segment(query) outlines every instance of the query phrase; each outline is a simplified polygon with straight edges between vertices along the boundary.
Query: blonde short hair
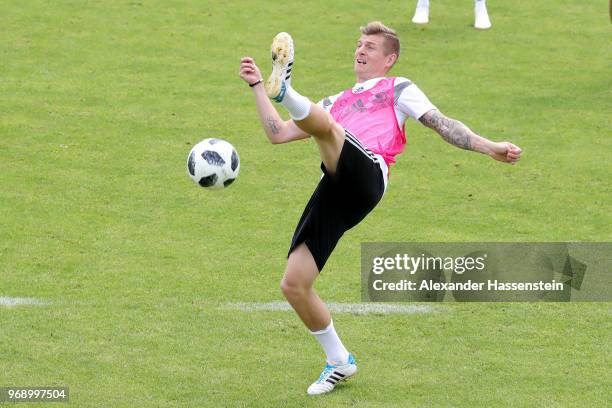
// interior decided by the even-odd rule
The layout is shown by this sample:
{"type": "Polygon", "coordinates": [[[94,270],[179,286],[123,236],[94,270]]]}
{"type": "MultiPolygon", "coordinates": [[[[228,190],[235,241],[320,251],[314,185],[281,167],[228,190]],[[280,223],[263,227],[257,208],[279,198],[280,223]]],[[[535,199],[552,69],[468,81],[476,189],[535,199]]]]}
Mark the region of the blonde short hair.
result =
{"type": "Polygon", "coordinates": [[[384,45],[385,51],[387,55],[394,53],[399,57],[400,53],[400,42],[399,38],[394,30],[386,26],[380,21],[374,21],[368,23],[365,27],[361,27],[360,30],[362,35],[381,35],[385,38],[384,45]]]}

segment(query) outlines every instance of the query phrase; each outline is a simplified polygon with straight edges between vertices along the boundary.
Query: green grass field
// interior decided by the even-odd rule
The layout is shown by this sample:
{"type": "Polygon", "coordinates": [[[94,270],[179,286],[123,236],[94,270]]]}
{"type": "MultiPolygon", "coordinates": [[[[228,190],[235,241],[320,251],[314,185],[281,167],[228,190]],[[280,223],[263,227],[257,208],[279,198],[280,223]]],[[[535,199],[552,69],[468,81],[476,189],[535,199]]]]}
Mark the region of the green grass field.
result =
{"type": "Polygon", "coordinates": [[[316,286],[323,299],[340,303],[360,302],[360,243],[366,241],[612,241],[611,154],[612,150],[611,28],[607,0],[489,1],[493,29],[482,33],[473,29],[473,4],[469,1],[433,0],[431,22],[425,29],[410,24],[415,1],[366,1],[254,2],[103,1],[3,1],[0,28],[0,297],[39,299],[44,305],[0,306],[0,386],[68,386],[72,407],[230,406],[259,407],[349,406],[370,407],[574,407],[609,406],[612,402],[612,308],[609,303],[438,304],[430,314],[335,314],[334,324],[361,366],[357,377],[324,398],[306,397],[305,388],[318,376],[325,356],[294,314],[287,311],[242,311],[229,307],[232,302],[272,302],[283,298],[278,287],[292,230],[319,177],[317,147],[310,141],[272,147],[259,126],[250,90],[238,77],[239,57],[252,55],[268,73],[268,44],[278,31],[291,31],[297,45],[293,85],[313,101],[353,85],[352,53],[360,25],[378,19],[397,29],[403,44],[401,59],[391,74],[411,78],[441,110],[493,140],[511,140],[525,150],[520,165],[511,167],[451,146],[415,121],[407,125],[409,145],[393,169],[388,193],[369,218],[343,238],[316,286]],[[218,194],[201,190],[187,177],[185,161],[191,146],[205,136],[230,139],[241,155],[241,175],[231,188],[218,194]]]}

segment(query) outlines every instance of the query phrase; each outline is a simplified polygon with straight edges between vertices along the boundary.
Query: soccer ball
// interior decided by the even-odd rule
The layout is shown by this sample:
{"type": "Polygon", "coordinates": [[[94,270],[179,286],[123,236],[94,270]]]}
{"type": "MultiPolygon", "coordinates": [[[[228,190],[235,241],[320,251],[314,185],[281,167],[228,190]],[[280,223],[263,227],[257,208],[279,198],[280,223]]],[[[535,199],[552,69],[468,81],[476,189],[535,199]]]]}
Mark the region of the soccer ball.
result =
{"type": "Polygon", "coordinates": [[[230,186],[238,175],[240,167],[240,160],[236,149],[228,142],[222,139],[216,138],[207,138],[195,145],[190,152],[187,161],[187,166],[190,177],[202,187],[210,189],[220,189],[230,186]]]}

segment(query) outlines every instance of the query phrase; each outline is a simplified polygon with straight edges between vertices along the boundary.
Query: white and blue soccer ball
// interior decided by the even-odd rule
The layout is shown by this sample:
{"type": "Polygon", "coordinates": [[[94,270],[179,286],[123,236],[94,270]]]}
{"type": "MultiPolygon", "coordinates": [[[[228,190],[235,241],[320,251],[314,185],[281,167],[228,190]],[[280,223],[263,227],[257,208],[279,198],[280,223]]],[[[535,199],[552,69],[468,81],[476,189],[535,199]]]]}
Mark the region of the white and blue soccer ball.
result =
{"type": "Polygon", "coordinates": [[[239,174],[240,164],[240,160],[236,149],[228,142],[222,139],[216,138],[207,138],[195,145],[190,152],[187,161],[188,172],[193,181],[205,188],[210,189],[222,189],[232,184],[239,174]]]}

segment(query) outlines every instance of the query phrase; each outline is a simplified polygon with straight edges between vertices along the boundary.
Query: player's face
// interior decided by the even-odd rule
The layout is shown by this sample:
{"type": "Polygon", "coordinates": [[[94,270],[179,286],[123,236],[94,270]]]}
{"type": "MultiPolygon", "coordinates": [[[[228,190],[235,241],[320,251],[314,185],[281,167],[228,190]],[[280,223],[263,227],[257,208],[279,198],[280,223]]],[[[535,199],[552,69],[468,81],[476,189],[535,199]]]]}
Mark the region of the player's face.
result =
{"type": "Polygon", "coordinates": [[[373,78],[384,76],[391,67],[396,59],[395,54],[386,55],[384,45],[384,37],[381,35],[362,35],[358,41],[355,52],[354,70],[360,82],[373,78]]]}

